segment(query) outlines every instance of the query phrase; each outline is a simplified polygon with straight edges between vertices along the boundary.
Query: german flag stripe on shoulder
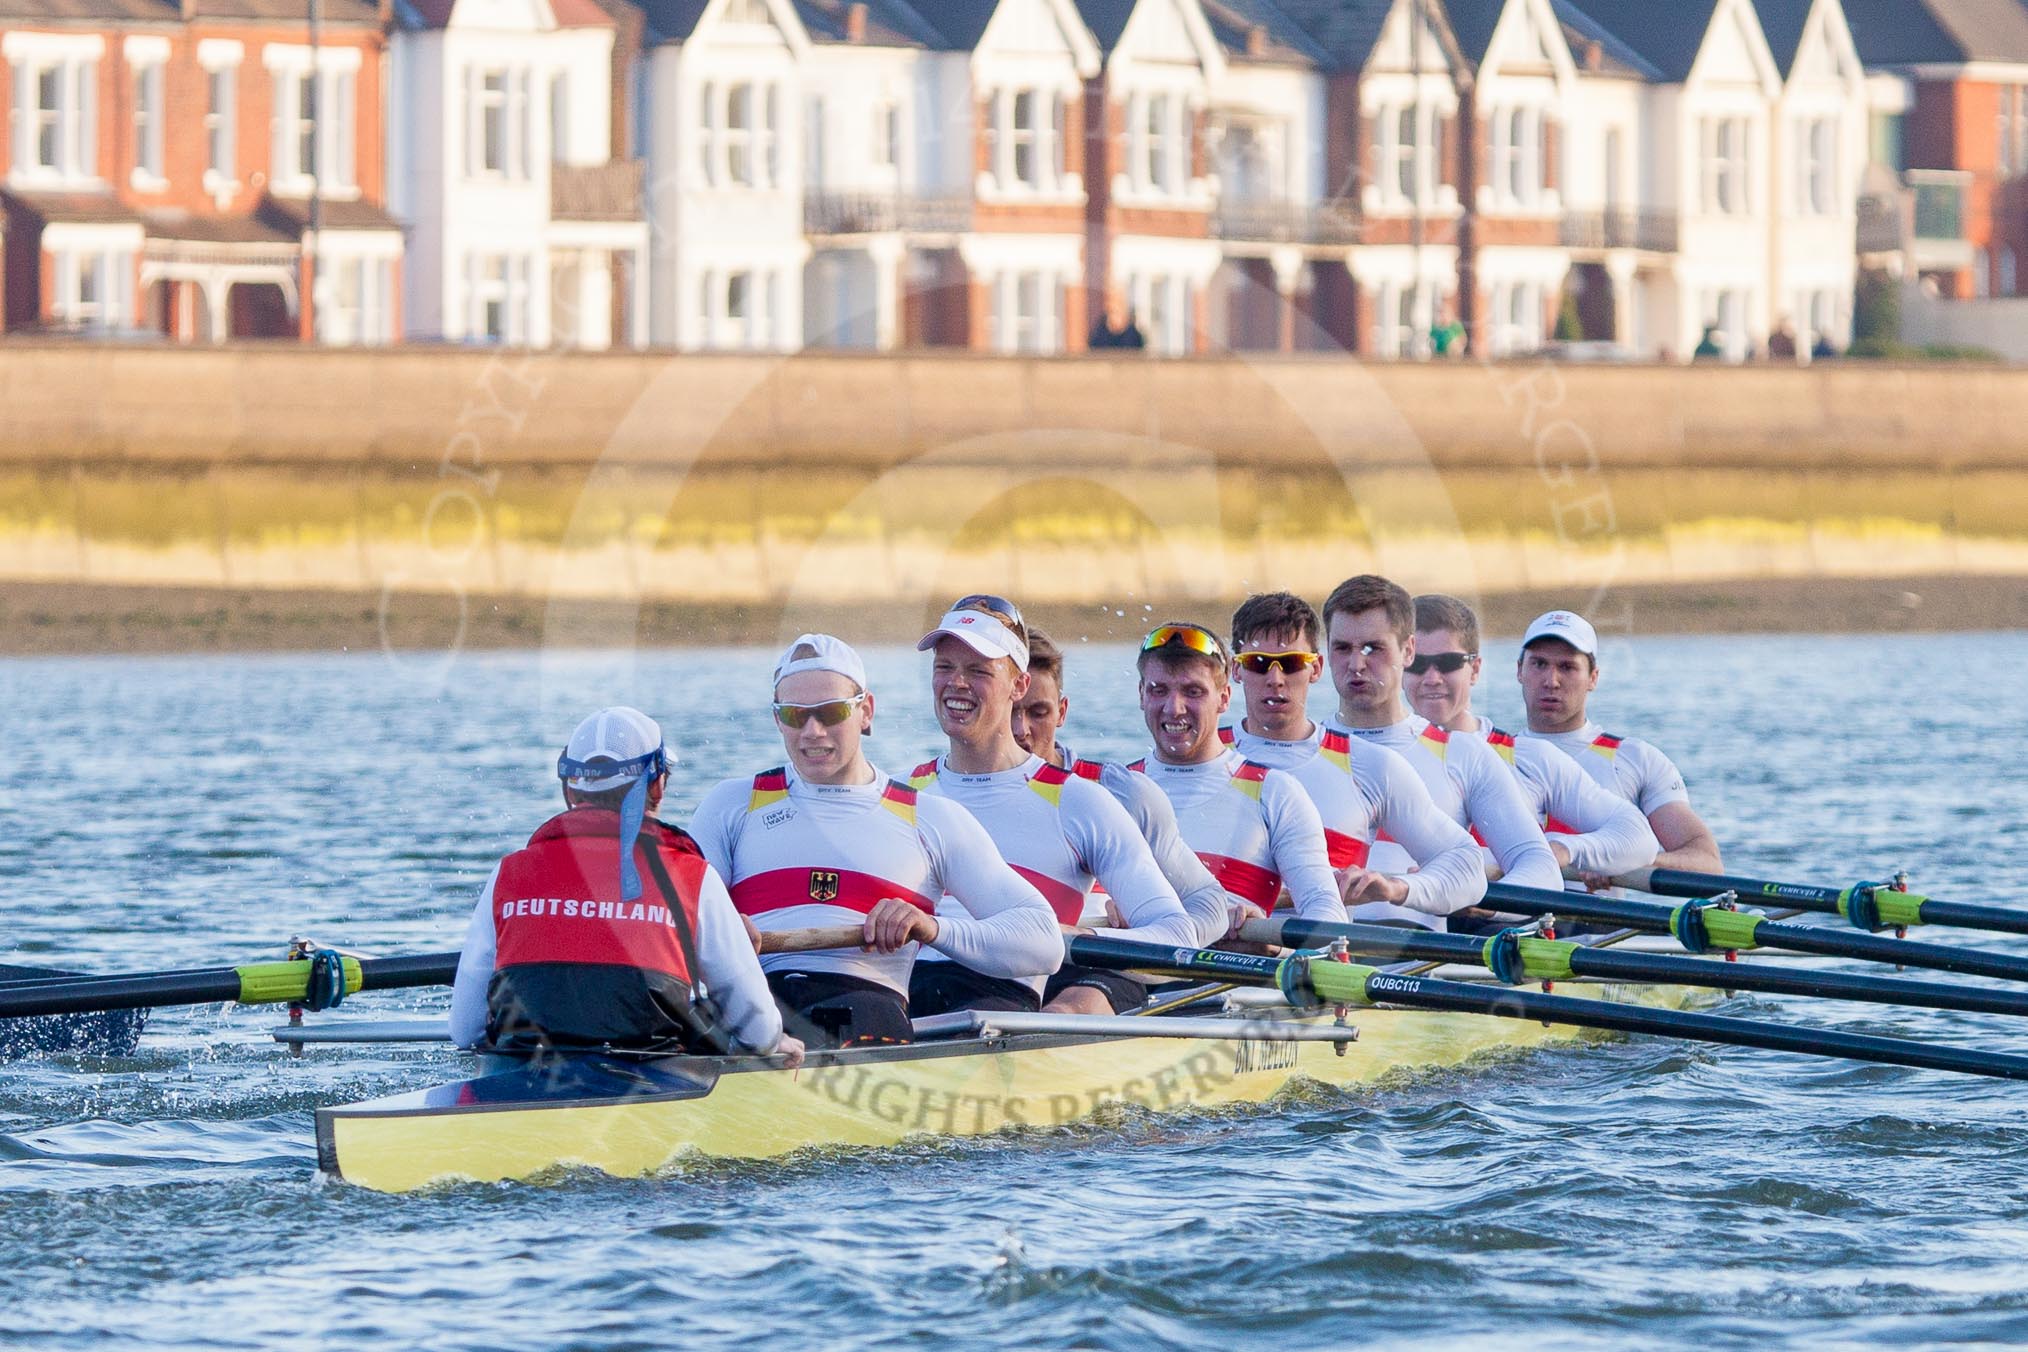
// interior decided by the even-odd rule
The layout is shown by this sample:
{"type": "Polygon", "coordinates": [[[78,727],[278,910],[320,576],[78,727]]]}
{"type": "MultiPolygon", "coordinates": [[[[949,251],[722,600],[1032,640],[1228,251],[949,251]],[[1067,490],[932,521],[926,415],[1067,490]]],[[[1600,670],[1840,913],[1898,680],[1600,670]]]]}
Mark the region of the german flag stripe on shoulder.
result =
{"type": "Polygon", "coordinates": [[[749,801],[749,812],[756,811],[787,798],[788,790],[786,767],[775,767],[754,776],[749,801]]]}
{"type": "Polygon", "coordinates": [[[1221,726],[1218,731],[1219,739],[1222,744],[1229,747],[1236,745],[1236,732],[1229,726],[1221,726]]]}
{"type": "Polygon", "coordinates": [[[1344,732],[1327,728],[1323,731],[1320,741],[1319,754],[1342,770],[1350,770],[1350,735],[1344,732]]]}
{"type": "Polygon", "coordinates": [[[1258,801],[1261,795],[1261,786],[1270,770],[1268,766],[1249,760],[1245,760],[1234,770],[1231,781],[1232,785],[1247,796],[1258,801]]]}
{"type": "Polygon", "coordinates": [[[1447,747],[1450,736],[1448,731],[1430,723],[1418,735],[1418,740],[1441,760],[1447,759],[1447,747]]]}
{"type": "Polygon", "coordinates": [[[912,825],[916,819],[917,789],[891,779],[881,796],[882,806],[912,825]]]}
{"type": "Polygon", "coordinates": [[[1072,765],[1072,772],[1081,778],[1096,782],[1102,779],[1104,767],[1103,763],[1080,759],[1072,765]]]}
{"type": "Polygon", "coordinates": [[[1127,767],[1128,771],[1139,773],[1146,773],[1146,758],[1141,758],[1130,763],[1127,767]]]}
{"type": "Polygon", "coordinates": [[[1044,763],[1030,776],[1028,782],[1030,788],[1053,806],[1060,806],[1063,785],[1072,777],[1069,771],[1044,763]]]}
{"type": "Polygon", "coordinates": [[[1591,749],[1609,759],[1614,758],[1624,739],[1614,735],[1602,733],[1591,743],[1591,749]]]}
{"type": "Polygon", "coordinates": [[[1502,758],[1510,766],[1515,765],[1516,749],[1516,736],[1496,727],[1489,727],[1485,740],[1502,758]]]}
{"type": "Polygon", "coordinates": [[[909,773],[908,782],[912,788],[920,789],[935,780],[938,774],[938,760],[933,759],[917,766],[909,773]]]}

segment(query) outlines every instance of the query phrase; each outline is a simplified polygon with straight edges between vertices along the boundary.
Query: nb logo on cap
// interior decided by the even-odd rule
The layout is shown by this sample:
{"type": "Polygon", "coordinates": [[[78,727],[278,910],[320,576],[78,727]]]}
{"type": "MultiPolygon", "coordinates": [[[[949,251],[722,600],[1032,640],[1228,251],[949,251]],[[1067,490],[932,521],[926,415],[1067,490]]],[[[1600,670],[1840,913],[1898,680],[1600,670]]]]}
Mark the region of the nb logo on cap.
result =
{"type": "Polygon", "coordinates": [[[974,620],[969,616],[960,619],[959,623],[962,625],[969,625],[974,623],[974,620]]]}

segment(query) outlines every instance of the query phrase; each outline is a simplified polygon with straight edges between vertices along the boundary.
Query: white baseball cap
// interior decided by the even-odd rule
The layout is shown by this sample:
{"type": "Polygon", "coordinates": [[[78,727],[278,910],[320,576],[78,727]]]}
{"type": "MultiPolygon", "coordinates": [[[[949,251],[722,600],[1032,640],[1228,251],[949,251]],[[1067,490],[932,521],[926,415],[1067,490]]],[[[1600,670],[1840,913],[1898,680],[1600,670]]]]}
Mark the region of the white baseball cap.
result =
{"type": "Polygon", "coordinates": [[[989,658],[1009,657],[1022,672],[1028,671],[1030,656],[1028,646],[1024,639],[996,616],[984,611],[966,608],[948,611],[937,627],[923,636],[916,646],[918,651],[926,651],[934,647],[939,638],[947,635],[961,640],[978,653],[989,658]]]}
{"type": "Polygon", "coordinates": [[[1537,617],[1526,629],[1521,646],[1525,649],[1539,639],[1552,638],[1563,641],[1579,652],[1596,659],[1598,647],[1598,640],[1593,626],[1581,616],[1566,610],[1552,610],[1537,617]]]}
{"type": "Polygon", "coordinates": [[[660,773],[662,768],[676,761],[676,756],[665,748],[660,725],[639,710],[623,705],[600,710],[583,720],[572,733],[559,764],[559,775],[573,788],[596,791],[620,787],[645,777],[660,773]],[[594,773],[606,768],[593,762],[610,762],[617,773],[594,773]]]}
{"type": "Polygon", "coordinates": [[[845,676],[862,693],[868,689],[864,664],[858,653],[842,640],[828,634],[806,633],[794,640],[779,658],[774,671],[774,681],[777,685],[785,677],[805,671],[827,671],[845,676]],[[810,651],[799,657],[797,653],[805,648],[810,651]]]}

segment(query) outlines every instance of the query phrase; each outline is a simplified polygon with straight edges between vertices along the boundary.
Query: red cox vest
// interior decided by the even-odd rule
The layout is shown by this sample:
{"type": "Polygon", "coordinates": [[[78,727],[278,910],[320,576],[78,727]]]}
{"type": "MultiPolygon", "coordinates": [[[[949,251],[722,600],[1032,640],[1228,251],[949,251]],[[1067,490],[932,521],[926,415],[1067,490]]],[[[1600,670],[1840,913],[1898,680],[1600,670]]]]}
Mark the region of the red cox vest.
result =
{"type": "Polygon", "coordinates": [[[617,811],[582,806],[557,815],[535,832],[527,846],[502,860],[493,891],[496,962],[488,993],[488,1041],[500,1048],[615,1046],[658,1048],[674,1045],[701,1050],[702,1021],[693,1005],[694,976],[691,970],[705,862],[690,836],[657,820],[647,820],[634,848],[644,892],[631,902],[620,898],[617,811]],[[665,872],[675,894],[667,895],[659,879],[665,872]]]}

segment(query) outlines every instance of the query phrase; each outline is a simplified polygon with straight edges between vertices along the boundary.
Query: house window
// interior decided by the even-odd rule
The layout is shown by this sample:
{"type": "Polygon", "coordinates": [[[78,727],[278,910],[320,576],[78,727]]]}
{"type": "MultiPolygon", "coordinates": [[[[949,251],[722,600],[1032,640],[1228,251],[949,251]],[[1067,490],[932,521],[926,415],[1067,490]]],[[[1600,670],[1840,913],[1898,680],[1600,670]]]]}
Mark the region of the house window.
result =
{"type": "Polygon", "coordinates": [[[778,87],[771,84],[765,87],[761,108],[759,135],[761,139],[760,152],[756,160],[765,170],[764,186],[777,186],[782,180],[780,158],[778,87]]]}
{"type": "Polygon", "coordinates": [[[1147,98],[1144,107],[1144,172],[1146,185],[1155,191],[1166,193],[1174,190],[1169,142],[1170,98],[1164,94],[1147,98]]]}
{"type": "Polygon", "coordinates": [[[101,330],[121,327],[126,321],[133,257],[127,253],[107,251],[64,251],[55,255],[55,290],[52,311],[58,322],[86,329],[101,330]]]}
{"type": "Polygon", "coordinates": [[[229,65],[222,65],[206,71],[207,94],[204,127],[207,156],[205,186],[208,191],[215,191],[236,179],[236,67],[229,65]]]}
{"type": "Polygon", "coordinates": [[[1749,210],[1749,178],[1748,121],[1741,117],[1702,120],[1701,141],[1703,149],[1703,201],[1706,212],[1723,215],[1743,215],[1749,210]]]}
{"type": "Polygon", "coordinates": [[[821,96],[813,96],[807,102],[806,113],[804,165],[806,188],[815,189],[823,184],[825,177],[825,104],[821,96]]]}
{"type": "Polygon", "coordinates": [[[134,107],[135,163],[133,177],[136,187],[158,188],[164,185],[164,107],[163,103],[164,69],[160,62],[134,67],[134,107]]]}
{"type": "Polygon", "coordinates": [[[749,346],[751,337],[750,312],[752,302],[753,274],[742,271],[727,275],[725,291],[725,309],[726,325],[720,346],[737,348],[749,346]]]}
{"type": "Polygon", "coordinates": [[[2011,296],[2018,293],[2019,287],[2017,254],[2013,246],[2003,246],[1998,257],[1997,294],[2011,296]]]}
{"type": "Polygon", "coordinates": [[[509,262],[504,255],[487,255],[476,259],[474,297],[476,316],[476,336],[495,343],[508,341],[510,334],[509,262]]]}
{"type": "Polygon", "coordinates": [[[306,73],[296,79],[293,100],[292,142],[295,154],[294,163],[298,174],[314,174],[316,170],[318,145],[317,111],[315,101],[319,79],[306,73]]]}
{"type": "Polygon", "coordinates": [[[1544,126],[1538,113],[1518,108],[1493,117],[1493,180],[1497,196],[1512,205],[1533,205],[1540,197],[1543,160],[1540,150],[1544,126]]]}
{"type": "Polygon", "coordinates": [[[560,72],[552,76],[549,85],[550,133],[551,160],[555,163],[567,163],[570,159],[570,127],[569,90],[567,76],[560,72]]]}
{"type": "Polygon", "coordinates": [[[1013,178],[1017,181],[1032,188],[1040,185],[1038,133],[1038,95],[1033,89],[1016,92],[1013,99],[1011,145],[1013,178]]]}
{"type": "Polygon", "coordinates": [[[1063,95],[1057,94],[1051,98],[1051,133],[1053,153],[1051,160],[1051,169],[1059,181],[1068,174],[1068,105],[1063,95]]]}
{"type": "MultiPolygon", "coordinates": [[[[278,66],[273,70],[274,98],[273,176],[279,191],[303,191],[301,180],[315,175],[324,190],[351,188],[356,183],[353,152],[355,76],[350,70],[335,69],[327,62],[320,76],[314,79],[306,63],[302,67],[278,66]]],[[[269,47],[270,57],[279,49],[269,47]]]]}
{"type": "Polygon", "coordinates": [[[755,114],[755,90],[753,84],[741,83],[728,87],[725,127],[723,136],[728,182],[742,186],[753,186],[755,182],[754,136],[755,114]]]}
{"type": "Polygon", "coordinates": [[[875,104],[873,111],[872,142],[872,164],[883,167],[891,167],[899,164],[900,121],[898,108],[892,99],[882,99],[875,104]]]}
{"type": "Polygon", "coordinates": [[[1015,289],[1014,332],[1014,347],[1017,352],[1038,353],[1045,350],[1044,279],[1040,273],[1029,272],[1019,275],[1015,289]]]}
{"type": "Polygon", "coordinates": [[[1837,209],[1836,156],[1836,122],[1829,118],[1801,119],[1796,125],[1797,159],[1796,205],[1799,214],[1811,216],[1833,215],[1837,209]]]}
{"type": "Polygon", "coordinates": [[[97,58],[78,56],[16,60],[11,69],[15,98],[12,154],[17,170],[72,179],[96,178],[96,92],[97,58]]]}
{"type": "Polygon", "coordinates": [[[508,74],[504,69],[485,70],[481,78],[479,95],[480,149],[478,168],[487,174],[504,174],[508,166],[508,74]]]}
{"type": "Polygon", "coordinates": [[[1376,135],[1381,136],[1380,157],[1384,189],[1398,202],[1428,202],[1434,196],[1436,112],[1431,108],[1404,107],[1383,113],[1377,120],[1376,135]]]}

